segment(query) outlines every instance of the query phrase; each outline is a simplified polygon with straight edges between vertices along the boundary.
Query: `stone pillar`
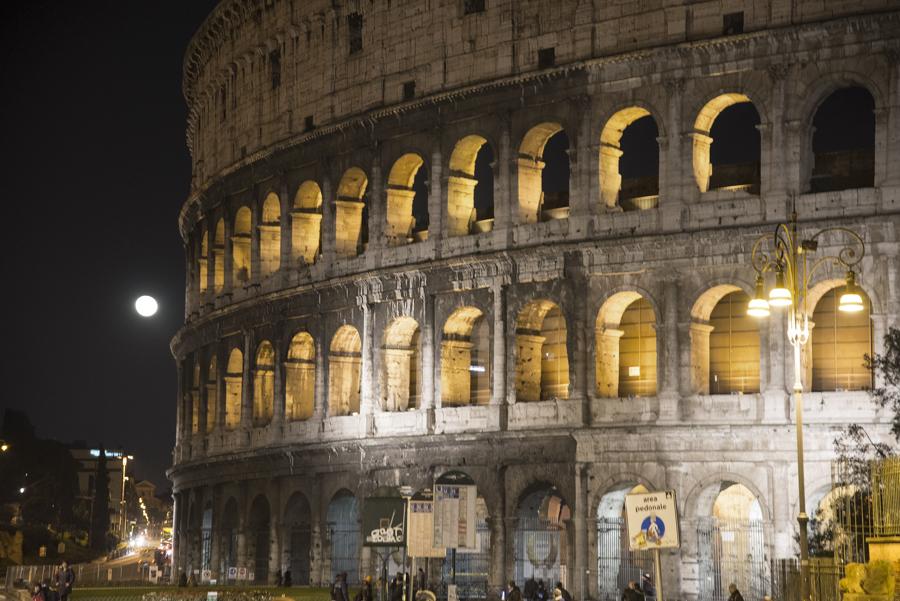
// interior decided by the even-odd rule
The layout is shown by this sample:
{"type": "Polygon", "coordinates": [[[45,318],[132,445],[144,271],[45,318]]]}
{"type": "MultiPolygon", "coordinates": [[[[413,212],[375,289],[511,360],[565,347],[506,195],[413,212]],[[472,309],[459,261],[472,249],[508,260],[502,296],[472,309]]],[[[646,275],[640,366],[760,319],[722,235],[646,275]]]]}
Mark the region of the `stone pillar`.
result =
{"type": "MultiPolygon", "coordinates": [[[[284,364],[281,359],[284,355],[282,340],[278,338],[273,339],[274,361],[274,402],[272,424],[273,430],[280,436],[282,427],[286,417],[285,408],[285,401],[286,397],[285,392],[285,373],[284,364]]],[[[283,331],[283,324],[279,323],[275,329],[279,332],[283,331]]]]}
{"type": "Polygon", "coordinates": [[[767,376],[765,380],[761,379],[760,383],[764,401],[763,421],[771,423],[782,423],[788,420],[788,398],[787,393],[792,389],[792,383],[787,382],[785,378],[786,372],[785,358],[793,360],[793,350],[787,342],[785,331],[785,319],[782,313],[773,311],[760,332],[760,340],[761,360],[765,362],[767,376]]]}
{"type": "Polygon", "coordinates": [[[250,277],[246,285],[258,285],[262,278],[261,271],[261,243],[260,239],[262,202],[257,191],[257,196],[251,205],[250,251],[250,277]]]}
{"type": "Polygon", "coordinates": [[[443,171],[442,156],[440,144],[441,138],[441,131],[437,129],[433,132],[434,144],[431,155],[431,166],[429,187],[428,208],[429,217],[428,238],[434,245],[436,256],[440,256],[441,241],[444,235],[443,224],[444,215],[443,208],[445,206],[444,189],[442,185],[443,177],[443,171]]]}
{"type": "Polygon", "coordinates": [[[368,302],[364,301],[361,306],[363,313],[363,328],[361,344],[361,377],[360,414],[366,417],[366,431],[369,435],[374,432],[374,413],[377,402],[374,389],[375,382],[374,363],[374,329],[372,309],[368,302]]]}
{"type": "Polygon", "coordinates": [[[660,143],[659,178],[659,197],[660,223],[664,231],[681,231],[682,215],[686,199],[685,184],[689,176],[684,173],[689,164],[687,160],[690,154],[683,150],[687,140],[680,134],[683,130],[681,115],[682,100],[685,87],[685,79],[676,78],[664,81],[668,99],[668,117],[665,121],[669,131],[668,142],[665,147],[660,143]]]}
{"type": "Polygon", "coordinates": [[[173,578],[177,584],[180,573],[184,571],[184,562],[182,556],[182,539],[184,535],[184,530],[180,521],[182,519],[183,507],[183,494],[179,491],[173,491],[173,508],[172,512],[173,536],[173,578]]]}
{"type": "Polygon", "coordinates": [[[492,298],[493,302],[492,311],[493,322],[491,330],[492,334],[492,392],[491,405],[502,405],[514,402],[514,387],[513,390],[513,399],[510,399],[510,392],[507,388],[508,374],[506,346],[507,335],[506,328],[506,287],[500,284],[495,284],[492,288],[492,298]]]}
{"type": "Polygon", "coordinates": [[[497,506],[492,509],[488,524],[491,533],[490,546],[489,588],[495,591],[505,587],[507,581],[506,558],[506,531],[507,523],[506,516],[507,512],[506,505],[506,484],[505,479],[506,467],[498,467],[495,480],[496,490],[499,497],[497,506]]]}
{"type": "Polygon", "coordinates": [[[234,225],[233,220],[226,219],[225,226],[225,235],[223,255],[223,272],[224,284],[223,291],[224,303],[230,302],[230,298],[234,291],[234,283],[233,250],[234,245],[233,236],[234,225]]]}
{"type": "Polygon", "coordinates": [[[600,397],[612,399],[618,398],[619,370],[619,342],[625,331],[607,325],[596,331],[596,371],[597,393],[600,397]]]}
{"type": "MultiPolygon", "coordinates": [[[[381,171],[381,154],[377,146],[373,152],[373,160],[371,165],[367,195],[368,203],[368,244],[367,249],[380,249],[387,246],[386,236],[387,222],[387,214],[385,210],[385,203],[380,200],[384,198],[384,189],[381,171]]],[[[412,196],[409,198],[409,214],[411,217],[412,196]]]]}
{"type": "MultiPolygon", "coordinates": [[[[788,195],[788,171],[798,169],[796,162],[789,162],[785,128],[768,126],[760,129],[761,135],[761,147],[760,196],[768,201],[765,208],[766,220],[784,219],[787,206],[786,200],[788,195]]],[[[786,63],[777,63],[768,66],[768,74],[772,83],[771,96],[772,109],[768,120],[768,124],[780,124],[785,122],[786,78],[790,70],[786,63]]]]}
{"type": "Polygon", "coordinates": [[[252,426],[253,402],[254,383],[253,380],[253,358],[252,333],[245,331],[243,334],[243,353],[242,382],[241,391],[242,395],[241,404],[241,415],[240,424],[241,428],[249,430],[252,426]]]}
{"type": "Polygon", "coordinates": [[[286,283],[288,274],[295,266],[292,260],[292,222],[291,211],[292,201],[286,184],[283,181],[279,187],[280,192],[279,197],[280,202],[279,229],[280,242],[279,257],[279,271],[281,275],[281,281],[286,283]]]}
{"type": "Polygon", "coordinates": [[[210,490],[211,504],[213,512],[213,521],[212,528],[210,532],[210,562],[211,577],[217,579],[218,582],[223,583],[227,574],[219,574],[220,562],[220,547],[221,531],[218,527],[217,521],[222,517],[221,497],[220,486],[212,486],[210,490]]]}
{"type": "Polygon", "coordinates": [[[498,168],[494,180],[494,211],[495,217],[494,230],[506,230],[511,227],[513,210],[518,206],[517,197],[511,192],[516,189],[514,179],[515,171],[512,167],[516,158],[511,150],[510,133],[511,124],[509,114],[504,113],[501,118],[498,148],[495,162],[498,168]]]}
{"type": "Polygon", "coordinates": [[[517,224],[535,223],[540,221],[540,211],[542,200],[542,173],[545,163],[540,158],[520,157],[516,161],[516,172],[517,185],[514,189],[518,191],[518,201],[516,205],[517,224]]]}
{"type": "Polygon", "coordinates": [[[691,391],[695,394],[709,394],[709,341],[710,333],[715,329],[711,325],[692,322],[690,326],[690,359],[691,391]]]}
{"type": "Polygon", "coordinates": [[[575,482],[576,506],[573,516],[575,535],[575,559],[573,572],[570,577],[569,584],[574,593],[574,598],[588,598],[590,589],[585,573],[589,566],[588,539],[588,488],[587,474],[588,468],[586,464],[576,464],[575,482]]]}
{"type": "Polygon", "coordinates": [[[336,198],[329,179],[325,178],[322,182],[322,188],[323,202],[321,223],[322,259],[325,266],[329,269],[334,264],[336,255],[336,217],[337,203],[334,199],[336,198]]]}
{"type": "MultiPolygon", "coordinates": [[[[420,410],[428,412],[433,415],[436,393],[441,394],[439,368],[435,363],[436,351],[436,340],[439,335],[440,329],[435,326],[435,299],[433,295],[427,293],[424,297],[424,319],[421,325],[420,348],[421,363],[420,368],[422,376],[420,404],[420,410]]],[[[433,418],[428,420],[429,424],[433,423],[433,418]]],[[[429,225],[429,232],[433,229],[429,225]]]]}
{"type": "Polygon", "coordinates": [[[704,193],[708,191],[713,168],[710,157],[710,150],[713,139],[708,135],[704,133],[695,131],[688,135],[692,140],[692,162],[694,179],[700,192],[704,193]]]}
{"type": "Polygon", "coordinates": [[[658,349],[663,350],[657,360],[658,368],[658,394],[660,401],[659,420],[665,422],[679,421],[681,416],[680,398],[679,339],[678,317],[680,288],[678,280],[664,281],[664,294],[661,320],[657,322],[656,328],[658,349]]]}
{"type": "Polygon", "coordinates": [[[619,148],[606,144],[599,145],[599,184],[600,188],[602,205],[609,209],[618,206],[618,198],[621,187],[622,178],[619,171],[619,161],[623,153],[619,148]]]}
{"type": "Polygon", "coordinates": [[[593,118],[590,96],[579,96],[575,102],[580,118],[576,135],[570,139],[573,148],[569,151],[570,167],[570,186],[569,203],[570,207],[569,230],[570,234],[579,237],[586,235],[588,231],[589,216],[594,212],[594,191],[591,179],[592,165],[596,163],[596,155],[591,153],[591,147],[593,118]]]}
{"type": "MultiPolygon", "coordinates": [[[[325,418],[326,414],[326,381],[325,377],[327,348],[329,348],[327,343],[324,339],[325,327],[320,327],[314,341],[315,347],[315,382],[314,405],[314,418],[320,420],[325,418]]],[[[320,315],[320,324],[323,322],[320,315]]]]}
{"type": "Polygon", "coordinates": [[[226,383],[225,376],[227,372],[227,358],[223,358],[223,354],[219,348],[215,348],[217,356],[217,372],[215,385],[217,389],[217,404],[216,427],[218,432],[224,432],[226,425],[226,383]]]}
{"type": "Polygon", "coordinates": [[[184,439],[184,432],[185,428],[184,423],[185,418],[184,413],[184,383],[183,360],[178,358],[176,365],[177,388],[176,419],[175,448],[175,462],[182,461],[182,450],[184,439]]]}
{"type": "Polygon", "coordinates": [[[205,440],[208,430],[207,426],[208,420],[208,391],[206,383],[208,378],[208,362],[205,357],[200,361],[199,368],[199,381],[197,384],[196,393],[197,397],[195,402],[199,402],[198,421],[198,431],[205,440]]]}

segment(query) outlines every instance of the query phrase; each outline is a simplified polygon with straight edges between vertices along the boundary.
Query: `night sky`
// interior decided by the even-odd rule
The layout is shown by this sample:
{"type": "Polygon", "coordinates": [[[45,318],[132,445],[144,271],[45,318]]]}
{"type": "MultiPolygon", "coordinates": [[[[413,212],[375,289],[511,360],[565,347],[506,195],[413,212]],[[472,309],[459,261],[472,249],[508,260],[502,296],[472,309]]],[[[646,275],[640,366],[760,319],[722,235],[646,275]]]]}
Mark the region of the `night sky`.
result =
{"type": "Polygon", "coordinates": [[[190,187],[190,164],[184,136],[186,111],[181,91],[182,58],[188,41],[217,0],[12,0],[0,3],[0,56],[2,79],[2,183],[4,246],[2,254],[5,353],[0,407],[26,411],[41,437],[126,448],[134,454],[137,475],[166,487],[164,471],[170,465],[175,423],[176,375],[168,344],[183,319],[183,255],[176,218],[190,187]],[[155,318],[143,320],[133,310],[133,300],[142,293],[154,295],[162,307],[155,318]]]}

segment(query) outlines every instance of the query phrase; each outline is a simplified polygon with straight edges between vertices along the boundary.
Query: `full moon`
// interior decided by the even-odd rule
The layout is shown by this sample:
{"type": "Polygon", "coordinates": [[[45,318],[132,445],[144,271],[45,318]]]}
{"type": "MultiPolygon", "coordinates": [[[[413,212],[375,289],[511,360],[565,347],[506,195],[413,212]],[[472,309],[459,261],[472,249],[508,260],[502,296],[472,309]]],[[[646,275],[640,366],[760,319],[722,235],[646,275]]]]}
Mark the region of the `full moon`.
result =
{"type": "Polygon", "coordinates": [[[157,301],[152,296],[142,295],[135,302],[135,309],[140,316],[144,317],[150,317],[157,313],[158,307],[157,301]]]}

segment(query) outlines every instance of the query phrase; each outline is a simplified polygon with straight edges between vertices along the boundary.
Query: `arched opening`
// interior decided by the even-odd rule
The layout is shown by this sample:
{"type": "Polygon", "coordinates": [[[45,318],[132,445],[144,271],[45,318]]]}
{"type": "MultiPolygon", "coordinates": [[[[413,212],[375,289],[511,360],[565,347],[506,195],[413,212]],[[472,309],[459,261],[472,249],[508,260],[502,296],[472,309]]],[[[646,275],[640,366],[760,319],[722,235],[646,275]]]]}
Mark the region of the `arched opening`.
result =
{"type": "Polygon", "coordinates": [[[637,396],[652,396],[656,394],[657,380],[657,358],[655,313],[649,301],[636,292],[624,291],[615,294],[606,301],[598,313],[595,329],[596,341],[596,393],[605,398],[637,396]]]}
{"type": "Polygon", "coordinates": [[[457,531],[458,546],[454,551],[448,543],[441,567],[441,579],[443,585],[455,583],[458,588],[458,598],[463,599],[483,599],[487,590],[490,570],[490,558],[491,538],[487,520],[489,516],[485,500],[479,495],[473,479],[466,473],[454,470],[440,475],[435,481],[434,498],[434,511],[446,515],[455,513],[465,525],[457,531]]]}
{"type": "Polygon", "coordinates": [[[290,571],[292,584],[297,585],[310,585],[311,516],[309,503],[302,493],[297,492],[290,496],[285,509],[283,525],[284,530],[282,538],[285,542],[284,557],[283,565],[290,571]]]}
{"type": "Polygon", "coordinates": [[[567,533],[571,512],[569,506],[556,488],[546,484],[540,484],[532,487],[521,497],[516,510],[516,525],[514,546],[515,578],[516,582],[524,582],[529,579],[542,580],[550,586],[560,580],[565,584],[564,576],[568,571],[569,542],[567,533]]]}
{"type": "Polygon", "coordinates": [[[428,200],[427,169],[423,167],[424,161],[418,154],[408,153],[401,156],[394,164],[389,174],[387,190],[387,219],[386,236],[388,245],[396,246],[427,239],[428,233],[428,200]]]}
{"type": "Polygon", "coordinates": [[[695,179],[701,193],[713,190],[743,191],[758,195],[760,182],[760,116],[748,97],[738,93],[722,94],[711,100],[702,108],[695,121],[693,137],[693,164],[695,179]]]}
{"type": "Polygon", "coordinates": [[[609,207],[620,206],[625,210],[637,210],[653,208],[658,204],[659,184],[659,161],[658,130],[656,122],[647,110],[641,107],[629,107],[619,111],[610,118],[601,133],[600,164],[601,193],[604,204],[609,207]]]}
{"type": "Polygon", "coordinates": [[[204,230],[201,238],[200,253],[198,264],[198,280],[199,291],[201,294],[207,291],[208,283],[208,264],[209,250],[208,233],[204,230]]]}
{"type": "Polygon", "coordinates": [[[225,411],[225,425],[227,430],[235,430],[240,424],[241,418],[243,371],[243,354],[239,349],[233,348],[229,356],[225,378],[225,392],[226,396],[225,411]]]}
{"type": "Polygon", "coordinates": [[[220,578],[226,579],[228,572],[228,567],[235,567],[239,564],[237,555],[238,549],[239,519],[237,501],[232,497],[226,501],[222,515],[221,526],[219,534],[219,556],[220,560],[219,571],[220,578]]]}
{"type": "Polygon", "coordinates": [[[211,503],[206,503],[202,514],[201,525],[201,564],[200,566],[201,570],[209,570],[212,568],[211,563],[212,541],[213,521],[213,511],[211,503]]]}
{"type": "Polygon", "coordinates": [[[264,340],[258,347],[256,355],[253,376],[253,426],[258,427],[265,426],[271,422],[274,412],[274,363],[275,357],[274,350],[270,342],[264,340]]]}
{"type": "Polygon", "coordinates": [[[346,574],[348,584],[359,584],[359,559],[360,529],[357,500],[353,494],[346,490],[341,490],[332,499],[328,506],[326,516],[326,524],[330,546],[330,564],[331,581],[333,582],[338,574],[346,574]]]}
{"type": "Polygon", "coordinates": [[[491,364],[489,327],[483,313],[475,307],[461,307],[453,312],[444,325],[441,346],[441,406],[486,405],[490,403],[491,393],[491,364]]]}
{"type": "Polygon", "coordinates": [[[690,326],[692,388],[698,394],[759,393],[760,362],[759,322],[747,314],[748,295],[735,285],[722,284],[709,289],[700,296],[692,308],[692,322],[690,326]]]}
{"type": "Polygon", "coordinates": [[[357,330],[353,326],[344,325],[337,330],[331,342],[329,356],[329,381],[328,412],[330,416],[352,415],[359,412],[360,402],[361,348],[361,339],[357,330]]]}
{"type": "Polygon", "coordinates": [[[207,373],[206,390],[206,432],[212,432],[217,423],[218,399],[218,380],[217,359],[214,355],[210,361],[209,368],[207,373]]]}
{"type": "Polygon", "coordinates": [[[642,574],[653,572],[653,556],[651,550],[631,551],[625,515],[625,495],[649,492],[644,485],[630,483],[617,486],[603,495],[597,509],[597,572],[599,596],[601,601],[618,601],[631,580],[640,583],[642,574]]]}
{"type": "Polygon", "coordinates": [[[874,99],[869,91],[862,87],[854,86],[836,90],[826,98],[818,108],[813,119],[812,150],[814,158],[808,188],[813,192],[833,191],[874,186],[874,163],[875,129],[874,99]]]}
{"type": "Polygon", "coordinates": [[[281,231],[280,216],[281,212],[279,197],[273,193],[269,193],[264,200],[262,211],[262,220],[258,227],[260,236],[260,269],[262,276],[266,277],[274,273],[279,269],[281,260],[281,231]]]}
{"type": "Polygon", "coordinates": [[[222,292],[224,288],[224,280],[225,268],[224,264],[225,250],[225,225],[223,219],[219,219],[216,226],[213,248],[214,291],[217,295],[222,292]]]}
{"type": "Polygon", "coordinates": [[[288,421],[299,421],[308,419],[313,416],[314,409],[315,387],[315,344],[311,335],[306,332],[298,332],[292,339],[289,347],[287,359],[285,363],[286,381],[285,387],[286,417],[288,421]]]}
{"type": "Polygon", "coordinates": [[[828,290],[817,302],[812,317],[813,325],[810,340],[812,358],[811,381],[812,391],[833,391],[868,390],[872,388],[872,373],[865,365],[865,355],[872,355],[872,324],[870,310],[871,304],[867,295],[862,290],[858,291],[863,300],[864,310],[856,312],[845,312],[837,310],[838,300],[843,288],[839,287],[828,290]]]}
{"type": "Polygon", "coordinates": [[[295,195],[292,212],[292,252],[295,261],[302,261],[307,265],[315,263],[319,253],[321,244],[322,193],[318,184],[313,181],[305,181],[298,189],[295,195]]]}
{"type": "Polygon", "coordinates": [[[249,208],[241,207],[236,213],[232,238],[232,249],[233,281],[240,284],[244,284],[250,281],[252,273],[251,258],[251,213],[249,208]]]}
{"type": "Polygon", "coordinates": [[[417,407],[421,391],[420,379],[418,375],[420,370],[419,333],[418,323],[412,317],[398,317],[389,324],[384,333],[383,360],[384,364],[382,406],[384,411],[404,411],[417,407]]]}
{"type": "Polygon", "coordinates": [[[458,141],[451,155],[450,162],[450,175],[448,179],[448,189],[447,228],[449,236],[461,236],[473,233],[489,232],[493,229],[494,209],[493,187],[494,183],[493,169],[494,153],[486,139],[477,135],[469,135],[458,141]]]}
{"type": "Polygon", "coordinates": [[[525,136],[519,149],[518,172],[519,222],[526,223],[567,218],[569,207],[569,174],[570,168],[568,154],[569,139],[559,123],[542,123],[532,128],[525,136]]]}
{"type": "Polygon", "coordinates": [[[709,487],[701,493],[699,500],[701,512],[709,516],[698,519],[698,543],[701,598],[725,601],[729,596],[728,585],[734,583],[746,599],[761,600],[764,595],[770,594],[762,512],[760,504],[753,493],[745,485],[724,481],[709,487]]]}
{"type": "Polygon", "coordinates": [[[339,256],[346,257],[352,257],[364,252],[368,239],[368,215],[366,197],[368,180],[366,174],[360,168],[352,167],[345,172],[339,184],[337,192],[335,219],[336,251],[339,256]]]}
{"type": "Polygon", "coordinates": [[[198,362],[194,361],[192,373],[191,384],[191,433],[197,435],[200,431],[200,366],[198,362]]]}
{"type": "Polygon", "coordinates": [[[519,313],[516,328],[516,398],[517,402],[568,398],[569,370],[566,341],[567,333],[565,318],[557,305],[550,300],[537,300],[526,305],[519,313]]]}
{"type": "Polygon", "coordinates": [[[268,583],[270,560],[270,547],[272,540],[270,529],[270,504],[264,495],[257,495],[251,505],[248,522],[247,545],[247,557],[253,567],[256,584],[264,584],[268,583]]]}

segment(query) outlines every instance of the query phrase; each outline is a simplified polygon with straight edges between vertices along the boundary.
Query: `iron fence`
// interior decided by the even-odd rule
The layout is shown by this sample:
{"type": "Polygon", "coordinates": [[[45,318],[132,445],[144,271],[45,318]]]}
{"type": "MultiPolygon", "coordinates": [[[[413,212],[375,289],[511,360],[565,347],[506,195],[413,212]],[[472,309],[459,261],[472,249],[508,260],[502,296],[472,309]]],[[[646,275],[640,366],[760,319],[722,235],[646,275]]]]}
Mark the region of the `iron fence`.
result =
{"type": "Polygon", "coordinates": [[[770,567],[767,562],[764,538],[764,523],[758,520],[736,521],[707,518],[699,521],[697,530],[700,579],[700,600],[705,601],[725,601],[729,596],[728,585],[735,584],[747,601],[761,601],[771,588],[770,567]]]}
{"type": "Polygon", "coordinates": [[[566,584],[565,572],[566,542],[566,534],[565,530],[547,520],[536,518],[519,518],[515,534],[515,582],[524,582],[531,578],[549,583],[560,581],[566,584]]]}
{"type": "Polygon", "coordinates": [[[442,578],[441,587],[439,598],[447,599],[447,585],[455,582],[457,586],[457,595],[460,600],[483,599],[487,597],[490,561],[490,547],[491,541],[489,528],[485,520],[478,520],[476,534],[476,548],[472,550],[457,550],[455,556],[449,549],[442,563],[442,578]]]}
{"type": "Polygon", "coordinates": [[[900,457],[890,457],[871,463],[871,479],[873,518],[874,532],[875,536],[900,536],[900,457]]]}
{"type": "Polygon", "coordinates": [[[632,551],[629,547],[627,525],[624,518],[599,518],[597,522],[597,565],[598,593],[600,601],[617,601],[630,581],[640,582],[642,573],[653,573],[653,557],[651,551],[632,551]]]}
{"type": "MultiPolygon", "coordinates": [[[[75,574],[76,581],[80,587],[86,586],[133,585],[141,585],[162,583],[161,572],[156,570],[156,566],[143,562],[110,567],[105,564],[76,564],[71,566],[75,574]]],[[[23,565],[7,567],[5,583],[7,589],[24,586],[35,582],[54,581],[54,576],[59,569],[59,565],[23,565]]]]}

